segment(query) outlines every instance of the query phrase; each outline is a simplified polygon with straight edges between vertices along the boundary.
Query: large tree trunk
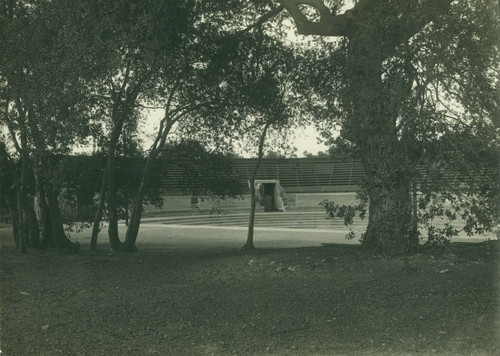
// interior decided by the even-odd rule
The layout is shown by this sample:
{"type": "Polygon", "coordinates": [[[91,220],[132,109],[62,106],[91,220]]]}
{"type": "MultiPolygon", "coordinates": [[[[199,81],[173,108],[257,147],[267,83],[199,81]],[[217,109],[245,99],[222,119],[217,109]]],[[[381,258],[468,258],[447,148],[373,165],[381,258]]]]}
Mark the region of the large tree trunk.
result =
{"type": "Polygon", "coordinates": [[[367,229],[362,241],[364,247],[377,249],[385,253],[393,253],[409,250],[408,234],[411,221],[411,200],[410,185],[411,181],[407,161],[393,128],[389,125],[384,129],[385,125],[381,124],[386,117],[377,118],[379,129],[373,128],[373,135],[359,143],[361,158],[366,175],[365,188],[369,198],[369,217],[367,229]]]}
{"type": "Polygon", "coordinates": [[[410,185],[408,181],[388,181],[388,183],[396,183],[395,187],[389,184],[374,186],[368,190],[369,200],[369,217],[367,229],[362,240],[362,245],[366,248],[372,248],[388,254],[397,253],[407,251],[413,248],[409,239],[409,232],[411,217],[410,185]]]}
{"type": "Polygon", "coordinates": [[[385,253],[392,253],[405,251],[411,248],[408,237],[411,221],[411,182],[409,162],[405,156],[390,121],[387,126],[382,123],[391,113],[386,114],[378,117],[378,128],[372,127],[373,134],[368,138],[358,141],[362,161],[366,175],[365,188],[369,198],[369,217],[367,229],[361,242],[364,247],[377,249],[385,253]]]}
{"type": "Polygon", "coordinates": [[[101,188],[99,195],[99,202],[93,223],[90,246],[91,251],[97,251],[97,241],[100,228],[100,225],[102,218],[104,210],[105,201],[106,187],[107,189],[108,170],[107,165],[103,173],[101,188]]]}
{"type": "Polygon", "coordinates": [[[348,65],[349,85],[348,97],[352,100],[350,116],[343,128],[345,137],[356,143],[366,173],[365,190],[369,198],[369,219],[367,229],[362,240],[362,245],[367,248],[373,248],[388,253],[398,252],[409,248],[408,231],[411,218],[410,177],[411,165],[406,156],[397,129],[397,119],[399,115],[399,109],[394,103],[403,100],[404,92],[398,92],[399,97],[394,100],[393,93],[386,88],[382,81],[382,64],[385,56],[374,46],[378,41],[377,37],[370,41],[363,36],[359,42],[353,39],[349,45],[348,65]]]}
{"type": "Polygon", "coordinates": [[[48,208],[50,214],[52,230],[52,234],[57,250],[61,252],[68,253],[78,253],[80,245],[76,242],[72,242],[66,235],[64,231],[63,224],[61,217],[57,196],[57,195],[52,186],[48,183],[45,190],[48,208]]]}
{"type": "Polygon", "coordinates": [[[251,208],[249,218],[249,224],[248,229],[247,240],[243,247],[243,248],[248,249],[254,249],[253,239],[254,235],[255,212],[256,210],[256,200],[255,179],[257,175],[263,157],[264,149],[264,144],[268,129],[272,122],[268,121],[265,125],[259,139],[258,154],[258,158],[250,179],[251,204],[251,208]]]}
{"type": "MultiPolygon", "coordinates": [[[[342,126],[342,136],[354,143],[359,148],[367,178],[366,189],[370,200],[369,211],[370,215],[367,231],[363,240],[363,245],[380,247],[384,250],[391,247],[386,246],[385,241],[398,245],[408,234],[408,218],[411,214],[410,203],[410,180],[407,172],[412,172],[416,162],[407,162],[403,154],[404,147],[398,145],[397,118],[400,110],[395,103],[399,104],[406,100],[413,86],[411,54],[407,54],[408,73],[397,78],[398,84],[390,90],[384,87],[381,76],[389,74],[383,72],[383,63],[393,55],[398,47],[406,43],[429,23],[449,11],[452,0],[392,1],[383,1],[361,0],[356,2],[353,8],[343,14],[333,15],[330,9],[321,1],[308,1],[307,3],[319,12],[320,21],[309,21],[300,8],[302,2],[293,0],[279,0],[294,21],[300,35],[343,36],[348,38],[345,78],[347,84],[340,99],[345,119],[342,126]],[[377,151],[385,151],[384,155],[377,155],[377,151]]],[[[412,237],[405,244],[415,244],[415,230],[412,237]]]]}

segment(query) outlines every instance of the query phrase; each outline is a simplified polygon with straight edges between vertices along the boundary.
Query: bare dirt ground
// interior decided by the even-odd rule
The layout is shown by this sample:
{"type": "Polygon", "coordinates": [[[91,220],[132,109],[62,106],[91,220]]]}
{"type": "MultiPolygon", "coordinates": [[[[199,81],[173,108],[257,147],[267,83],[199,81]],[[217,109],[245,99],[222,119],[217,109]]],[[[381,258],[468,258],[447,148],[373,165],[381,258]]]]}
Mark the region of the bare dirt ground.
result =
{"type": "Polygon", "coordinates": [[[8,246],[1,249],[0,301],[1,311],[0,347],[4,355],[324,355],[402,354],[500,355],[500,313],[499,242],[486,242],[476,244],[454,244],[448,249],[427,250],[406,260],[400,257],[388,259],[362,251],[359,246],[340,245],[286,249],[260,249],[252,252],[231,248],[183,248],[149,244],[133,254],[110,254],[104,244],[95,254],[83,250],[78,256],[60,255],[53,251],[32,251],[23,256],[8,246]]]}

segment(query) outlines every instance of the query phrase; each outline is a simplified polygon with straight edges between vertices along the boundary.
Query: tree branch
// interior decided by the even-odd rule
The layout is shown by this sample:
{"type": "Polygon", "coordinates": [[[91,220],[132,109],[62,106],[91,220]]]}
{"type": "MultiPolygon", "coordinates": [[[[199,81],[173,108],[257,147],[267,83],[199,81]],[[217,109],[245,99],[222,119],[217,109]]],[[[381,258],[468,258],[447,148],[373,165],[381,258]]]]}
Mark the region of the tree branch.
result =
{"type": "Polygon", "coordinates": [[[165,112],[164,116],[160,122],[160,126],[153,144],[151,147],[151,151],[155,151],[163,148],[166,138],[174,122],[171,117],[170,107],[174,97],[174,95],[182,82],[182,73],[184,72],[183,70],[174,83],[168,97],[167,102],[164,107],[165,112]]]}
{"type": "Polygon", "coordinates": [[[256,22],[250,25],[244,29],[237,32],[236,31],[236,35],[239,35],[247,32],[261,25],[270,19],[274,17],[280,13],[284,9],[284,5],[280,5],[261,16],[256,22]]]}
{"type": "MultiPolygon", "coordinates": [[[[8,115],[8,106],[6,106],[5,119],[11,138],[17,151],[20,155],[24,152],[20,144],[17,139],[13,124],[8,115]]],[[[25,120],[24,119],[24,115],[25,115],[23,110],[21,107],[21,103],[19,98],[16,98],[15,103],[16,101],[17,108],[19,115],[23,119],[18,121],[18,123],[21,130],[26,130],[24,125],[21,121],[25,120]]]]}
{"type": "Polygon", "coordinates": [[[166,105],[165,106],[165,118],[168,122],[169,121],[170,115],[170,107],[174,97],[174,95],[180,86],[182,82],[182,75],[184,71],[182,71],[174,84],[169,94],[166,105]]]}
{"type": "MultiPolygon", "coordinates": [[[[343,14],[333,15],[322,0],[278,0],[284,7],[293,19],[296,25],[298,33],[304,35],[339,36],[345,36],[350,37],[361,28],[367,28],[366,26],[378,13],[383,12],[389,16],[399,19],[387,30],[391,37],[391,43],[385,46],[393,48],[407,40],[417,33],[437,16],[444,14],[448,11],[452,0],[423,0],[419,1],[397,0],[390,1],[386,0],[359,0],[354,7],[343,14]],[[316,9],[320,15],[320,22],[314,22],[307,19],[300,9],[298,5],[307,5],[316,9]]],[[[369,31],[374,30],[368,27],[369,31]]]]}
{"type": "Polygon", "coordinates": [[[298,33],[302,35],[340,36],[349,36],[353,34],[355,27],[352,18],[345,14],[337,15],[333,15],[323,2],[322,0],[279,0],[280,4],[284,7],[293,19],[296,25],[298,33]],[[307,5],[316,9],[320,14],[320,18],[319,22],[309,21],[299,8],[299,5],[307,5]]]}
{"type": "Polygon", "coordinates": [[[6,115],[5,119],[6,125],[7,123],[8,130],[17,152],[20,154],[22,153],[22,150],[16,137],[15,131],[11,122],[10,120],[6,115]]]}
{"type": "Polygon", "coordinates": [[[144,105],[139,103],[137,104],[136,105],[136,106],[143,109],[152,110],[158,110],[163,109],[163,106],[152,106],[144,105]]]}
{"type": "MultiPolygon", "coordinates": [[[[452,0],[426,0],[416,1],[398,0],[386,6],[394,7],[398,12],[392,16],[397,16],[398,20],[394,25],[389,27],[387,30],[391,40],[386,43],[384,52],[386,58],[391,55],[397,46],[407,41],[439,16],[448,13],[452,0]]],[[[368,0],[362,0],[358,5],[364,2],[368,2],[368,0]]]]}
{"type": "Polygon", "coordinates": [[[260,163],[263,157],[264,151],[264,145],[267,133],[268,130],[271,125],[271,121],[270,120],[266,122],[259,138],[258,152],[258,156],[259,164],[256,165],[252,173],[252,179],[254,180],[257,175],[260,163]]]}

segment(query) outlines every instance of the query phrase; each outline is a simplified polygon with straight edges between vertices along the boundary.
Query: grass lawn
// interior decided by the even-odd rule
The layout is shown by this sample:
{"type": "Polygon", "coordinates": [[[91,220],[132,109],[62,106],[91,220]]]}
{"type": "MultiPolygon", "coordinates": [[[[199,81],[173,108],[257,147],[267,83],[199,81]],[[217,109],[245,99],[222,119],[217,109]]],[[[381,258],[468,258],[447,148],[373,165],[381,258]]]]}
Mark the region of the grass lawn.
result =
{"type": "Polygon", "coordinates": [[[153,246],[132,254],[108,254],[105,245],[96,254],[85,251],[76,256],[60,255],[53,251],[31,251],[24,257],[10,247],[1,248],[1,315],[0,348],[5,355],[271,355],[455,354],[500,355],[499,264],[499,242],[487,242],[478,244],[455,244],[449,249],[430,249],[409,258],[407,263],[400,257],[388,259],[364,252],[357,246],[338,245],[313,248],[245,251],[233,249],[170,249],[164,246],[153,246]]]}

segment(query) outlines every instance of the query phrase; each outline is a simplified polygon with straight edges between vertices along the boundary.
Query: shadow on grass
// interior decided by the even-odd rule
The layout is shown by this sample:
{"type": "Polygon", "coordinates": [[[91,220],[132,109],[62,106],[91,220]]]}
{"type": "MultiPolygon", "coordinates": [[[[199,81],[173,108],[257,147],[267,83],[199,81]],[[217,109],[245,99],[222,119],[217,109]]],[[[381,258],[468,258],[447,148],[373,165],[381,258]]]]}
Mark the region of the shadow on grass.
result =
{"type": "Polygon", "coordinates": [[[389,259],[363,251],[359,246],[344,245],[310,248],[241,250],[237,249],[176,249],[150,245],[133,254],[111,254],[104,248],[95,253],[85,252],[77,256],[62,256],[52,251],[34,251],[24,257],[10,248],[2,248],[1,299],[2,351],[6,354],[105,354],[242,355],[417,354],[498,354],[499,309],[498,242],[477,244],[456,244],[447,249],[429,249],[404,261],[401,257],[389,259]],[[413,269],[403,269],[408,263],[413,269]]]}

